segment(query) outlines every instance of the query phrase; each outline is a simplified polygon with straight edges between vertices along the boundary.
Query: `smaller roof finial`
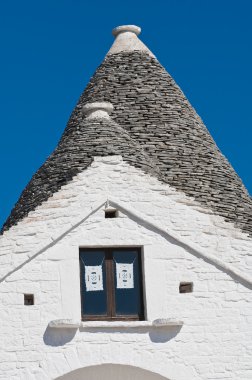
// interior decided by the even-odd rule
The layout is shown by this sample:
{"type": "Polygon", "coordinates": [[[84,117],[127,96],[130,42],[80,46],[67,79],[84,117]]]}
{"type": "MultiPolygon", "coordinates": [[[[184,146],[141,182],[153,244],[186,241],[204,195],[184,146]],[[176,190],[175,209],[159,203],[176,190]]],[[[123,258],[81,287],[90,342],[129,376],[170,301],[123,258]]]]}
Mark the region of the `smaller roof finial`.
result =
{"type": "Polygon", "coordinates": [[[117,27],[112,30],[112,34],[116,37],[119,35],[117,34],[128,32],[133,33],[138,36],[141,32],[141,28],[137,26],[133,25],[122,25],[117,27]]]}
{"type": "Polygon", "coordinates": [[[104,118],[108,119],[111,117],[109,116],[113,110],[113,106],[111,103],[107,102],[91,102],[93,103],[88,103],[83,106],[83,111],[86,116],[86,118],[90,119],[97,118],[104,118]]]}

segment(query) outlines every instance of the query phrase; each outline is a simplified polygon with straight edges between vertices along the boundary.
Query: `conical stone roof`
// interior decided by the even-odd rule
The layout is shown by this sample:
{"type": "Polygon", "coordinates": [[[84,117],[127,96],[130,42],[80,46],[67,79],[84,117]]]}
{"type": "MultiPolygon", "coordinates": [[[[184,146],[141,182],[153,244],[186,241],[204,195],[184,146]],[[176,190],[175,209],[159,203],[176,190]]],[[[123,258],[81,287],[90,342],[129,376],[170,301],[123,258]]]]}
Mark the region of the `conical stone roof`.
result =
{"type": "Polygon", "coordinates": [[[3,227],[3,232],[15,224],[65,184],[71,180],[74,175],[83,170],[91,163],[94,156],[101,155],[121,154],[127,162],[148,172],[199,202],[252,236],[252,203],[251,198],[237,174],[227,160],[221,153],[203,123],[178,86],[150,51],[137,37],[140,29],[134,26],[118,27],[114,32],[116,39],[112,47],[88,84],[71,116],[65,131],[56,149],[33,177],[21,196],[3,227]],[[83,114],[83,106],[93,102],[109,102],[113,104],[112,120],[97,119],[85,120],[83,114]]]}

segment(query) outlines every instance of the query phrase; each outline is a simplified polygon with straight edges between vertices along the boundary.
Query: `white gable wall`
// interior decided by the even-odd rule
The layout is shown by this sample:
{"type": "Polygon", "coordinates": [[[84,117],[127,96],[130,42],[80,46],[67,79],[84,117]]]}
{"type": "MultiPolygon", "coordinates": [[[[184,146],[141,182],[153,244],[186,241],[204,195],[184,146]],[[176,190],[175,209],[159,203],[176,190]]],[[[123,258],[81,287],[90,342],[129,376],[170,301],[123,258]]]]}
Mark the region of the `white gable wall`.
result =
{"type": "Polygon", "coordinates": [[[7,231],[1,238],[0,271],[5,280],[0,285],[0,379],[54,379],[78,368],[105,363],[131,365],[155,372],[170,379],[248,379],[252,378],[250,342],[251,338],[251,290],[214,265],[195,256],[166,236],[162,236],[143,223],[132,219],[121,212],[118,219],[105,219],[102,204],[109,198],[116,198],[120,204],[130,207],[176,235],[223,260],[226,264],[234,266],[246,275],[249,271],[252,245],[251,240],[221,218],[206,211],[183,195],[127,164],[118,156],[106,158],[97,158],[92,165],[16,226],[7,231]],[[146,316],[148,320],[164,317],[184,321],[181,331],[177,328],[144,328],[133,330],[118,329],[114,331],[94,330],[52,330],[47,327],[51,320],[63,318],[80,319],[79,247],[92,246],[139,246],[143,246],[145,296],[146,300],[146,316]],[[179,281],[194,281],[194,292],[190,294],[179,294],[179,281]],[[35,306],[23,306],[23,293],[35,293],[35,306]]]}

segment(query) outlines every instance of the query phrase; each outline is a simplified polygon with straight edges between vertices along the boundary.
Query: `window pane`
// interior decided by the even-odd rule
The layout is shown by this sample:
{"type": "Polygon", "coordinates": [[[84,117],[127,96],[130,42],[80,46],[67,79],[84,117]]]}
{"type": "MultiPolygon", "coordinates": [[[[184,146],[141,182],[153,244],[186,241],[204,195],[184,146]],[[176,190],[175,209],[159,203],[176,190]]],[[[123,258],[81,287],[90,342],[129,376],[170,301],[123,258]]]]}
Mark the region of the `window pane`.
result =
{"type": "Polygon", "coordinates": [[[115,304],[116,316],[124,316],[122,315],[135,316],[141,318],[142,316],[142,298],[141,275],[141,267],[140,256],[137,249],[133,249],[117,250],[113,250],[114,268],[115,299],[115,304]]]}
{"type": "Polygon", "coordinates": [[[91,315],[96,316],[107,316],[107,293],[106,282],[105,259],[105,252],[102,250],[93,250],[80,250],[80,257],[81,275],[82,293],[81,295],[82,299],[82,315],[87,316],[91,315]]]}

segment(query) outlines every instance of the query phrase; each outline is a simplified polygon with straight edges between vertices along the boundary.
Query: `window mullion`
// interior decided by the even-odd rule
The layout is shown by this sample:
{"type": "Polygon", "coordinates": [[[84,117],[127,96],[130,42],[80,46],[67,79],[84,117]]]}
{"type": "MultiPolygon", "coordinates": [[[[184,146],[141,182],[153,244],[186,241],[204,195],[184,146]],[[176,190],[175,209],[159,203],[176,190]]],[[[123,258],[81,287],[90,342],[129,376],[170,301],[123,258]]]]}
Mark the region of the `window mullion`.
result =
{"type": "Polygon", "coordinates": [[[114,250],[110,249],[110,253],[111,261],[110,259],[111,267],[111,289],[112,307],[112,317],[115,317],[116,315],[115,297],[115,291],[114,274],[114,264],[113,255],[113,251],[114,250]]]}
{"type": "Polygon", "coordinates": [[[115,316],[115,303],[114,298],[115,300],[114,293],[114,288],[113,263],[112,250],[107,248],[106,253],[106,267],[107,287],[107,313],[108,311],[107,315],[111,318],[115,316]]]}

